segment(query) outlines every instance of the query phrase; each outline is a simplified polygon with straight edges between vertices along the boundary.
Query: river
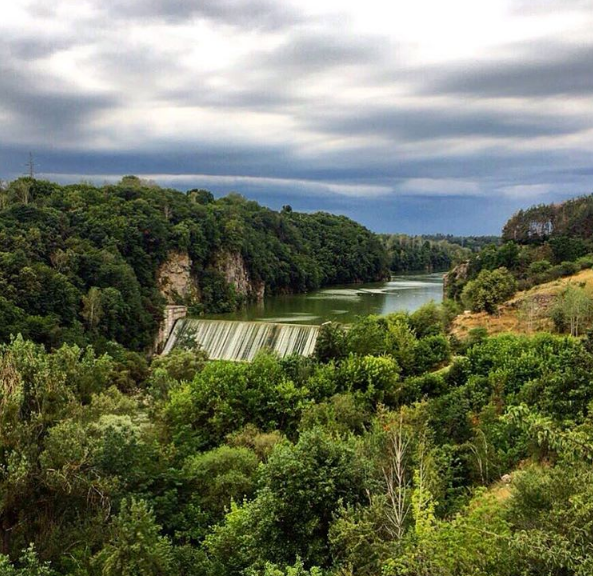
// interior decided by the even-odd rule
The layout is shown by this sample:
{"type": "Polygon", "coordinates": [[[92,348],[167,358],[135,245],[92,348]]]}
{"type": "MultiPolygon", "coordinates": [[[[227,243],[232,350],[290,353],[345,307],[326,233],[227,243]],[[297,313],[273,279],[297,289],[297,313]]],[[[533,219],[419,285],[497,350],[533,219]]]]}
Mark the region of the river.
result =
{"type": "Polygon", "coordinates": [[[206,316],[206,318],[223,320],[260,321],[283,323],[320,324],[328,320],[349,323],[355,320],[357,316],[376,314],[383,315],[400,310],[413,311],[431,300],[438,302],[442,301],[443,283],[443,273],[393,276],[390,281],[378,283],[337,286],[322,289],[305,294],[269,296],[261,303],[249,305],[234,313],[206,316]]]}

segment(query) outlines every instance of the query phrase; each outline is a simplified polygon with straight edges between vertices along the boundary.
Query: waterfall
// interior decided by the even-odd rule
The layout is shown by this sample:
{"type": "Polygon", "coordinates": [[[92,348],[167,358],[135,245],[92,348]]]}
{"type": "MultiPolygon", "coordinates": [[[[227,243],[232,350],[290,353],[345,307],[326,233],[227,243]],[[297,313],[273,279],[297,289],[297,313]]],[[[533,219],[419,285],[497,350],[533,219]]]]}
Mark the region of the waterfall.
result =
{"type": "Polygon", "coordinates": [[[166,354],[171,351],[179,341],[189,338],[193,339],[207,352],[209,359],[241,361],[251,361],[260,349],[267,348],[282,357],[292,354],[310,356],[314,351],[319,330],[319,326],[285,324],[262,322],[252,322],[208,320],[186,318],[177,322],[162,353],[166,354]]]}

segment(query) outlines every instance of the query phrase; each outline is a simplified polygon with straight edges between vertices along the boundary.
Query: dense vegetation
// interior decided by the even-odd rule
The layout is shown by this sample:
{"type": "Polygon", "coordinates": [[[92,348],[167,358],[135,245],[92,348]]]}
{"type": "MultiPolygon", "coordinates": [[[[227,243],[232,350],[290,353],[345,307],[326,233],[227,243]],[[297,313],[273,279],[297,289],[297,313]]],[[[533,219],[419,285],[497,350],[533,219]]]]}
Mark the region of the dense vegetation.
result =
{"type": "Polygon", "coordinates": [[[293,291],[307,291],[324,285],[382,279],[387,272],[386,255],[379,240],[368,230],[346,218],[323,213],[299,214],[286,207],[279,214],[235,194],[216,200],[205,190],[191,190],[187,194],[163,189],[134,177],[126,177],[117,185],[98,187],[86,184],[62,186],[49,182],[22,178],[0,189],[0,343],[17,333],[53,348],[64,342],[95,345],[100,351],[113,348],[113,341],[135,351],[150,347],[162,314],[164,300],[157,288],[157,271],[172,251],[189,254],[199,295],[185,302],[195,311],[223,312],[239,306],[246,295],[238,293],[215,266],[220,254],[239,254],[253,283],[263,283],[268,294],[293,291]]]}
{"type": "Polygon", "coordinates": [[[391,271],[396,273],[407,272],[429,272],[446,271],[453,265],[468,258],[471,253],[471,249],[462,247],[460,243],[462,239],[458,238],[459,242],[450,242],[448,238],[442,237],[434,239],[421,236],[410,236],[402,234],[394,234],[390,235],[382,235],[382,240],[389,256],[389,267],[391,271]]]}
{"type": "Polygon", "coordinates": [[[593,346],[589,340],[543,334],[530,338],[509,335],[451,344],[444,331],[455,309],[427,305],[415,313],[365,318],[346,331],[335,325],[325,325],[315,359],[292,357],[281,360],[263,353],[252,364],[207,362],[198,350],[179,350],[130,376],[116,361],[70,344],[50,352],[20,338],[0,348],[0,505],[2,509],[0,571],[1,576],[63,575],[90,576],[191,576],[363,574],[468,576],[587,575],[593,566],[592,388],[593,346]]]}

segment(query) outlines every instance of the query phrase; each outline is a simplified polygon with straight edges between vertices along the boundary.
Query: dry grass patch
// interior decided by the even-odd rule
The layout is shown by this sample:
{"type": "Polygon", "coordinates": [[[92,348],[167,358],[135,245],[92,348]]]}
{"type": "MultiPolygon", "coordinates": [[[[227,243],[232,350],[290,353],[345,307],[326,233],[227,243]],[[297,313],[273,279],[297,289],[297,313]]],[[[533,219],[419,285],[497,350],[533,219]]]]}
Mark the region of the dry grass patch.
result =
{"type": "Polygon", "coordinates": [[[519,292],[511,299],[500,306],[497,314],[489,316],[486,312],[472,313],[467,311],[454,318],[450,333],[463,340],[473,328],[485,328],[489,334],[498,334],[508,332],[529,334],[544,330],[549,331],[553,329],[553,323],[547,316],[557,297],[565,287],[572,283],[583,287],[593,295],[593,270],[588,269],[574,275],[536,286],[528,290],[519,292]]]}

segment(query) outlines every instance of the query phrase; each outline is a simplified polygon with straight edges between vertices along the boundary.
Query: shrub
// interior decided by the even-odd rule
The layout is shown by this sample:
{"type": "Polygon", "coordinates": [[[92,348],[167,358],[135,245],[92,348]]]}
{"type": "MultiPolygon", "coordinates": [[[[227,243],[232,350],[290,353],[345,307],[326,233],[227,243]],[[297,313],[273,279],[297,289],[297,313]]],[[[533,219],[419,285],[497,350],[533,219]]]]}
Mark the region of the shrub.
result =
{"type": "Polygon", "coordinates": [[[562,276],[567,276],[572,275],[578,272],[578,268],[577,263],[568,261],[563,261],[558,267],[562,276]]]}
{"type": "Polygon", "coordinates": [[[582,257],[581,257],[576,260],[576,264],[579,268],[581,270],[589,269],[593,268],[593,255],[587,255],[582,257]]]}
{"type": "Polygon", "coordinates": [[[492,315],[496,310],[498,304],[506,300],[512,296],[516,289],[516,281],[510,272],[505,268],[500,268],[493,271],[486,270],[482,270],[476,279],[469,282],[464,289],[462,295],[462,299],[471,310],[475,312],[484,311],[492,315]]]}
{"type": "Polygon", "coordinates": [[[416,350],[416,371],[423,372],[433,368],[449,360],[450,356],[450,347],[449,342],[445,336],[441,335],[428,336],[419,340],[416,350]]]}
{"type": "Polygon", "coordinates": [[[529,265],[528,271],[529,277],[534,275],[543,273],[547,271],[551,268],[551,263],[547,260],[537,260],[539,261],[533,262],[529,265]]]}

